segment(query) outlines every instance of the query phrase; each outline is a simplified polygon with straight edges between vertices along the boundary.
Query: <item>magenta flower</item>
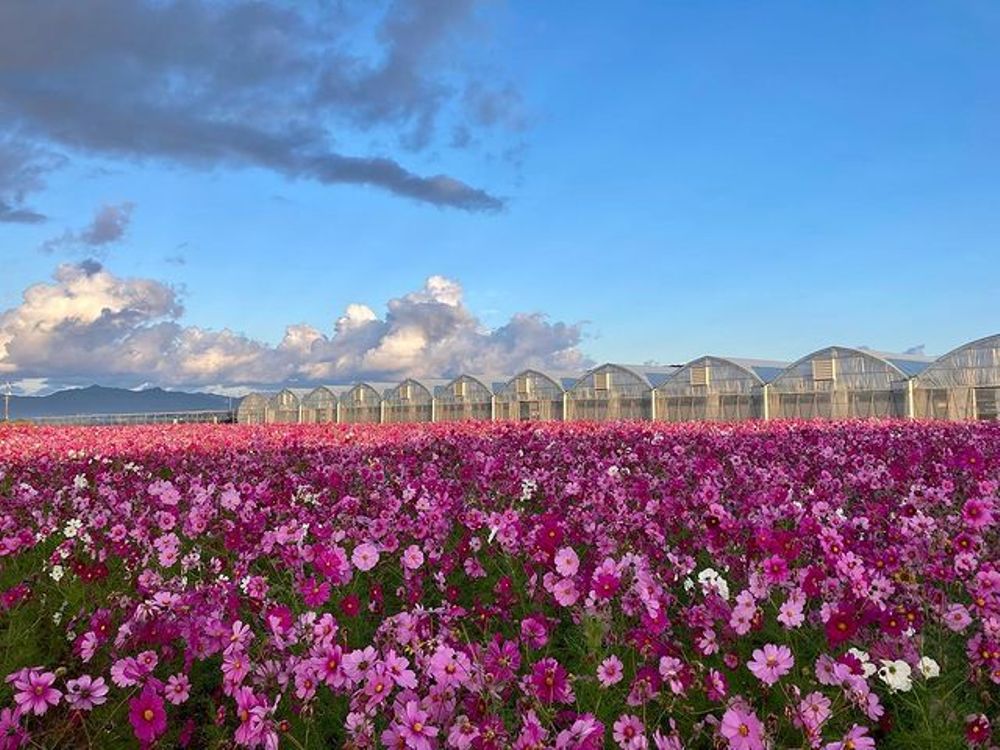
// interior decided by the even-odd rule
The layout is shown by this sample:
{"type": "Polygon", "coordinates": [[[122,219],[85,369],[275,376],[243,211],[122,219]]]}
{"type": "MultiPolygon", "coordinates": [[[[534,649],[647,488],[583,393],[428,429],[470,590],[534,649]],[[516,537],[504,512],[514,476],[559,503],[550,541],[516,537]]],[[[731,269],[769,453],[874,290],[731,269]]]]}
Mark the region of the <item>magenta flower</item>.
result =
{"type": "Polygon", "coordinates": [[[44,715],[49,707],[57,705],[63,694],[52,686],[56,678],[54,673],[50,672],[41,673],[34,669],[30,669],[13,683],[15,691],[14,700],[20,711],[37,715],[44,715]]]}
{"type": "Polygon", "coordinates": [[[447,646],[440,646],[432,657],[429,666],[430,674],[439,686],[444,687],[465,684],[471,677],[471,663],[466,655],[447,646]]]}
{"type": "Polygon", "coordinates": [[[164,695],[167,701],[175,705],[179,705],[187,701],[190,696],[190,681],[188,677],[182,673],[169,676],[164,691],[164,695]]]}
{"type": "Polygon", "coordinates": [[[876,747],[875,741],[868,736],[868,728],[855,724],[844,736],[840,741],[828,743],[825,747],[825,750],[871,750],[876,747]]]}
{"type": "Polygon", "coordinates": [[[0,749],[5,750],[15,750],[26,745],[29,738],[28,732],[20,723],[21,714],[18,709],[2,708],[0,712],[0,749]]]}
{"type": "Polygon", "coordinates": [[[331,588],[328,582],[319,580],[314,577],[310,577],[303,582],[300,588],[305,604],[309,607],[317,608],[322,606],[329,600],[331,588]]]}
{"type": "Polygon", "coordinates": [[[396,727],[399,734],[404,740],[407,747],[413,750],[431,750],[431,739],[438,734],[438,729],[428,723],[429,714],[420,708],[418,702],[410,700],[406,704],[402,711],[397,713],[396,720],[396,727]]]}
{"type": "Polygon", "coordinates": [[[645,728],[638,716],[623,713],[613,725],[613,739],[622,750],[645,750],[648,746],[648,741],[645,735],[645,728]]]}
{"type": "Polygon", "coordinates": [[[720,727],[721,734],[728,740],[730,750],[763,750],[764,746],[762,734],[763,726],[755,713],[731,706],[723,715],[720,727]]]}
{"type": "Polygon", "coordinates": [[[129,719],[136,737],[145,745],[152,742],[166,731],[167,724],[163,701],[149,685],[139,695],[129,700],[129,719]]]}
{"type": "Polygon", "coordinates": [[[543,703],[547,704],[556,703],[573,703],[573,694],[568,682],[566,669],[553,658],[545,658],[536,662],[533,668],[530,680],[536,698],[543,703]]]}
{"type": "Polygon", "coordinates": [[[72,708],[82,711],[90,711],[95,707],[106,702],[109,689],[103,677],[92,678],[88,675],[84,675],[76,679],[68,680],[66,686],[65,700],[72,708]]]}
{"type": "Polygon", "coordinates": [[[755,649],[752,654],[752,659],[747,665],[750,672],[768,686],[774,686],[782,677],[790,672],[794,664],[794,660],[791,650],[784,645],[765,644],[762,649],[755,649]]]}
{"type": "Polygon", "coordinates": [[[607,688],[621,681],[624,675],[623,668],[623,664],[617,656],[611,655],[602,661],[597,669],[597,678],[602,687],[607,688]]]}

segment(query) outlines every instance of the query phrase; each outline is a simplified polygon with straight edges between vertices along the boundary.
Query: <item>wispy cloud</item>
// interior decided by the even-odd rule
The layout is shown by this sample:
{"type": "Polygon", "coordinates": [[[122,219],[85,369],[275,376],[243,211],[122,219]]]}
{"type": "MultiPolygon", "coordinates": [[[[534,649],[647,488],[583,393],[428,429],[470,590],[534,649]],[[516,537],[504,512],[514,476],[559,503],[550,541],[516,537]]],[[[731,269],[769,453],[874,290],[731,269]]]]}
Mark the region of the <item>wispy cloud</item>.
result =
{"type": "Polygon", "coordinates": [[[46,241],[39,248],[42,252],[50,254],[67,249],[82,249],[91,254],[119,241],[125,236],[131,221],[134,205],[131,201],[118,204],[106,204],[98,209],[90,224],[76,232],[68,231],[59,236],[46,241]]]}

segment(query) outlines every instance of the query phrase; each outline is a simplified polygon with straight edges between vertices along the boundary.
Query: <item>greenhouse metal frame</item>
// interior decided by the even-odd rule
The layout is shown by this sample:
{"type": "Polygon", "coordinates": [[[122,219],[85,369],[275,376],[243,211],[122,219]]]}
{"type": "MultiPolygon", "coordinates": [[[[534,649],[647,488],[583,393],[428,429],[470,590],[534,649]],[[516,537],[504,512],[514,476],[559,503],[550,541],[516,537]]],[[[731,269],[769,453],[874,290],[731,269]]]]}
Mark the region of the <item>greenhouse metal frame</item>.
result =
{"type": "Polygon", "coordinates": [[[301,399],[301,423],[334,423],[338,421],[337,409],[338,405],[338,398],[334,387],[321,385],[313,389],[301,399]]]}
{"type": "Polygon", "coordinates": [[[380,423],[382,419],[382,398],[375,386],[368,383],[357,383],[341,395],[339,403],[339,417],[341,423],[350,424],[367,424],[380,423]]]}
{"type": "Polygon", "coordinates": [[[907,395],[909,379],[927,366],[933,359],[914,355],[891,355],[871,350],[840,346],[830,346],[813,352],[792,364],[766,386],[767,417],[779,419],[833,419],[907,417],[910,408],[907,395]]]}
{"type": "Polygon", "coordinates": [[[537,370],[527,369],[519,373],[497,389],[495,400],[495,418],[499,420],[520,421],[563,421],[566,390],[557,380],[537,370]]]}
{"type": "Polygon", "coordinates": [[[650,420],[653,416],[654,403],[652,396],[653,389],[676,371],[680,367],[662,367],[652,368],[606,363],[589,371],[568,389],[565,401],[565,420],[607,421],[628,420],[650,420]]]}
{"type": "Polygon", "coordinates": [[[430,422],[434,421],[434,401],[432,389],[418,379],[408,378],[386,392],[383,398],[384,409],[383,418],[385,423],[411,423],[430,422]]]}
{"type": "Polygon", "coordinates": [[[494,391],[477,377],[463,373],[443,386],[437,388],[434,397],[435,406],[434,419],[439,422],[454,422],[478,420],[488,421],[494,419],[494,391]]]}
{"type": "Polygon", "coordinates": [[[765,410],[764,387],[767,382],[780,374],[790,363],[784,362],[740,359],[709,355],[705,355],[689,362],[654,390],[656,420],[675,422],[694,421],[739,421],[749,419],[763,419],[765,410]]]}
{"type": "Polygon", "coordinates": [[[1000,333],[968,342],[941,356],[914,378],[911,385],[914,414],[917,418],[957,420],[1000,420],[1000,333]]]}
{"type": "Polygon", "coordinates": [[[301,419],[300,408],[301,404],[300,393],[290,388],[284,388],[276,393],[271,399],[268,405],[266,422],[270,423],[289,424],[299,423],[301,419]]]}

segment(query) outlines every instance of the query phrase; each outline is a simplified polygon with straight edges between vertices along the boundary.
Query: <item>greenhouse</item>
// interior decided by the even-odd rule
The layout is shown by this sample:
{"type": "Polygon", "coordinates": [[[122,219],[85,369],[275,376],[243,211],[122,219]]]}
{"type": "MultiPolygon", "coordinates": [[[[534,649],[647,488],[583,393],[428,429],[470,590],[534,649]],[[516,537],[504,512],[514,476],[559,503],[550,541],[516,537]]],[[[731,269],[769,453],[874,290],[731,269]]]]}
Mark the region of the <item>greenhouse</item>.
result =
{"type": "Polygon", "coordinates": [[[870,350],[835,346],[821,349],[792,364],[766,386],[769,418],[800,419],[824,418],[829,419],[907,416],[909,411],[907,401],[908,379],[925,369],[933,360],[923,356],[881,353],[870,350]]]}
{"type": "Polygon", "coordinates": [[[405,380],[385,392],[383,408],[384,412],[383,419],[387,423],[430,422],[434,419],[433,387],[414,379],[410,378],[405,380]]]}
{"type": "Polygon", "coordinates": [[[378,390],[371,383],[359,383],[346,390],[340,397],[340,423],[381,423],[381,397],[378,390]]]}
{"type": "Polygon", "coordinates": [[[236,412],[236,421],[240,424],[262,424],[266,423],[268,405],[272,394],[256,393],[250,393],[241,399],[236,412]]]}
{"type": "Polygon", "coordinates": [[[491,420],[493,416],[493,391],[484,382],[470,375],[461,375],[445,385],[435,389],[435,422],[450,422],[474,420],[491,420]]]}
{"type": "Polygon", "coordinates": [[[266,419],[267,423],[277,423],[281,424],[298,423],[300,419],[300,411],[301,397],[305,394],[286,387],[274,395],[269,402],[266,419]]]}
{"type": "Polygon", "coordinates": [[[304,396],[301,400],[301,422],[306,423],[333,423],[337,421],[337,395],[332,386],[318,386],[304,396]]]}
{"type": "Polygon", "coordinates": [[[632,366],[607,363],[591,370],[578,380],[567,392],[565,419],[570,420],[587,420],[598,421],[651,419],[652,413],[652,391],[678,370],[679,366],[662,367],[632,366]]]}
{"type": "Polygon", "coordinates": [[[703,356],[688,363],[655,389],[655,419],[672,422],[695,421],[731,421],[764,418],[764,384],[775,378],[786,369],[790,363],[761,360],[738,359],[710,356],[703,356]]]}
{"type": "Polygon", "coordinates": [[[563,419],[565,388],[561,383],[546,374],[533,370],[524,370],[496,390],[496,399],[495,418],[499,420],[528,421],[555,421],[563,419]]]}
{"type": "Polygon", "coordinates": [[[965,344],[940,357],[912,381],[912,394],[914,414],[917,418],[963,420],[1000,420],[1000,333],[965,344]]]}

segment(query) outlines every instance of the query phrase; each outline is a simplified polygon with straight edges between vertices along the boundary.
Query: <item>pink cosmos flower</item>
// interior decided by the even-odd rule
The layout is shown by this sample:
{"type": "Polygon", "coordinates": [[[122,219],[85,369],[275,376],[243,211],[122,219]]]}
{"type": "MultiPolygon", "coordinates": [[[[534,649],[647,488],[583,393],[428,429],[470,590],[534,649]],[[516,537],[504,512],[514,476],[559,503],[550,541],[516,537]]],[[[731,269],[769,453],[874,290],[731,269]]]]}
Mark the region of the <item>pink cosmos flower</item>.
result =
{"type": "Polygon", "coordinates": [[[570,577],[575,575],[579,568],[579,558],[573,547],[563,547],[556,552],[554,559],[556,571],[563,577],[570,577]]]}
{"type": "Polygon", "coordinates": [[[40,672],[35,669],[29,669],[12,683],[15,690],[14,700],[21,712],[39,715],[45,714],[49,707],[57,705],[62,697],[62,692],[52,687],[56,677],[52,672],[40,672]]]}
{"type": "Polygon", "coordinates": [[[555,746],[557,750],[602,750],[605,730],[604,726],[593,714],[587,713],[578,716],[571,726],[557,735],[555,746]]]}
{"type": "Polygon", "coordinates": [[[763,568],[765,580],[770,584],[778,584],[783,582],[789,578],[789,569],[786,560],[780,555],[775,554],[764,561],[763,568]]]}
{"type": "Polygon", "coordinates": [[[624,675],[623,670],[623,664],[617,656],[611,655],[602,661],[597,669],[597,678],[602,687],[607,688],[621,681],[624,675]]]}
{"type": "Polygon", "coordinates": [[[310,607],[320,607],[328,601],[330,596],[330,584],[325,581],[320,581],[314,577],[310,577],[301,584],[300,588],[305,604],[310,607]]]}
{"type": "Polygon", "coordinates": [[[163,701],[148,684],[139,696],[129,699],[129,719],[136,737],[145,745],[152,742],[166,731],[167,724],[163,701]]]}
{"type": "Polygon", "coordinates": [[[356,682],[362,680],[369,669],[375,664],[378,659],[378,653],[372,646],[368,646],[362,649],[356,649],[348,653],[343,656],[343,670],[350,679],[356,682]]]}
{"type": "Polygon", "coordinates": [[[543,648],[548,643],[549,635],[545,620],[542,615],[533,615],[522,619],[520,628],[522,640],[531,648],[537,649],[543,648]]]}
{"type": "Polygon", "coordinates": [[[992,500],[984,498],[973,498],[966,501],[963,506],[962,513],[962,517],[967,527],[976,531],[990,527],[994,521],[994,509],[992,500]]]}
{"type": "Polygon", "coordinates": [[[143,672],[134,658],[130,657],[125,657],[115,662],[112,666],[110,672],[113,683],[119,687],[130,687],[136,685],[143,676],[143,672]]]}
{"type": "Polygon", "coordinates": [[[566,607],[572,606],[579,599],[579,592],[577,591],[574,579],[570,578],[564,578],[557,581],[553,588],[553,595],[556,600],[561,606],[566,607]]]}
{"type": "Polygon", "coordinates": [[[963,632],[973,620],[966,607],[959,603],[953,603],[948,608],[943,619],[946,626],[954,632],[963,632]]]}
{"type": "Polygon", "coordinates": [[[805,617],[803,612],[806,601],[805,597],[801,591],[795,591],[782,604],[779,609],[777,620],[787,628],[792,629],[799,627],[804,621],[805,617]]]}
{"type": "Polygon", "coordinates": [[[679,658],[668,656],[662,656],[659,661],[659,673],[675,695],[682,695],[686,690],[683,662],[679,658]]]}
{"type": "Polygon", "coordinates": [[[447,646],[440,646],[432,657],[429,666],[430,674],[440,687],[465,684],[471,677],[471,663],[466,655],[447,646]]]}
{"type": "Polygon", "coordinates": [[[351,559],[354,565],[363,572],[369,571],[376,566],[379,561],[380,557],[379,551],[374,544],[366,542],[357,546],[353,551],[351,559]]]}
{"type": "Polygon", "coordinates": [[[417,750],[431,750],[431,739],[438,734],[438,729],[428,723],[429,714],[420,708],[418,702],[411,700],[406,703],[402,711],[396,713],[396,726],[397,730],[404,740],[407,747],[417,750]]]}
{"type": "Polygon", "coordinates": [[[821,693],[817,691],[808,694],[799,702],[797,717],[803,726],[814,732],[820,728],[831,715],[831,700],[821,693]]]}
{"type": "Polygon", "coordinates": [[[347,678],[343,668],[343,652],[340,645],[328,645],[315,652],[312,661],[318,678],[330,687],[336,688],[344,685],[347,678]]]}
{"type": "Polygon", "coordinates": [[[648,741],[645,735],[645,728],[642,722],[637,716],[623,713],[613,725],[613,738],[622,750],[645,750],[648,746],[648,741]]]}
{"type": "Polygon", "coordinates": [[[765,750],[762,736],[763,726],[754,712],[745,710],[735,707],[730,707],[723,716],[720,727],[721,734],[728,740],[730,750],[765,750]]]}
{"type": "Polygon", "coordinates": [[[221,670],[227,683],[234,685],[239,685],[250,672],[250,659],[240,651],[234,651],[224,656],[221,670]]]}
{"type": "Polygon", "coordinates": [[[28,732],[20,723],[21,715],[19,709],[2,708],[0,712],[0,747],[4,750],[15,750],[26,745],[29,738],[28,732]]]}
{"type": "Polygon", "coordinates": [[[420,568],[424,561],[424,555],[419,546],[414,543],[407,547],[402,556],[401,560],[404,567],[409,570],[416,570],[420,568]]]}
{"type": "Polygon", "coordinates": [[[88,675],[84,675],[76,679],[68,680],[66,684],[67,690],[65,697],[66,702],[75,710],[88,711],[106,702],[109,689],[103,677],[92,678],[88,675]]]}
{"type": "Polygon", "coordinates": [[[409,668],[410,666],[408,659],[397,654],[395,650],[390,649],[384,659],[384,664],[386,669],[396,684],[400,687],[405,689],[414,690],[417,688],[417,680],[415,672],[409,668]]]}
{"type": "Polygon", "coordinates": [[[794,660],[791,650],[784,645],[765,644],[762,649],[755,649],[752,654],[752,660],[747,664],[749,671],[768,686],[772,686],[791,670],[794,664],[794,660]]]}
{"type": "Polygon", "coordinates": [[[187,701],[190,696],[190,680],[184,673],[178,673],[169,677],[165,686],[164,693],[166,700],[175,705],[179,705],[187,701]]]}
{"type": "Polygon", "coordinates": [[[599,599],[605,600],[614,597],[618,590],[620,585],[620,578],[617,573],[614,561],[610,559],[606,559],[595,571],[593,576],[592,585],[595,596],[599,599]]]}
{"type": "Polygon", "coordinates": [[[530,679],[530,683],[538,700],[545,704],[558,703],[571,703],[573,699],[573,694],[568,682],[566,669],[552,657],[543,659],[535,663],[530,679]]]}
{"type": "Polygon", "coordinates": [[[875,741],[870,737],[867,736],[868,732],[867,728],[855,724],[844,736],[840,741],[828,743],[825,747],[825,750],[871,750],[876,747],[875,741]]]}

